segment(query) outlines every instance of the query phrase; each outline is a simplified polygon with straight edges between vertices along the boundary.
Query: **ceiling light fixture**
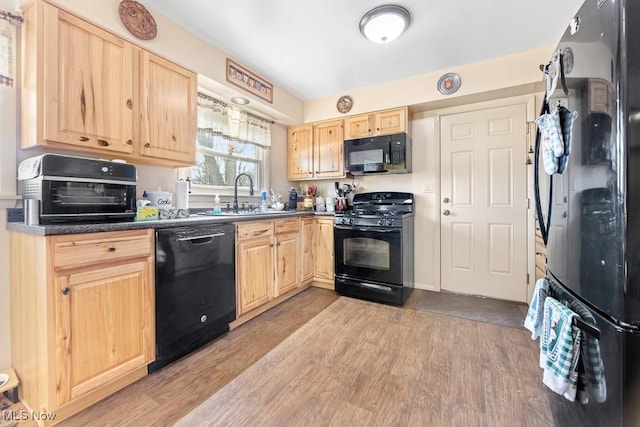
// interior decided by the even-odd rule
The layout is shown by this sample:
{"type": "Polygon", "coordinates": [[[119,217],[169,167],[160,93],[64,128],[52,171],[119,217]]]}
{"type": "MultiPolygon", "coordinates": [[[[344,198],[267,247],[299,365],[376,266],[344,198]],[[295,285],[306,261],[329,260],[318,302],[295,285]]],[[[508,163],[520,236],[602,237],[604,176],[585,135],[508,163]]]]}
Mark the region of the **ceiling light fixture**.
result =
{"type": "Polygon", "coordinates": [[[403,33],[409,26],[411,19],[411,15],[407,9],[398,5],[381,5],[370,10],[361,18],[359,26],[361,32],[366,38],[375,43],[387,43],[395,39],[403,33]]]}
{"type": "Polygon", "coordinates": [[[231,102],[232,102],[239,105],[244,105],[249,104],[250,100],[244,97],[236,96],[235,96],[231,98],[231,102]]]}

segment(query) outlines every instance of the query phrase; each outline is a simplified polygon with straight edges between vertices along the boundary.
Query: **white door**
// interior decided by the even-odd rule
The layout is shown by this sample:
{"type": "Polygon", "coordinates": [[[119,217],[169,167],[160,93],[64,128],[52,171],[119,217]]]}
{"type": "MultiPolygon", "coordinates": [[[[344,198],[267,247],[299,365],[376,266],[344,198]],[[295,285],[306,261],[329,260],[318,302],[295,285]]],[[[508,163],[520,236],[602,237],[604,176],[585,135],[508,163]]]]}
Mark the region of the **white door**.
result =
{"type": "Polygon", "coordinates": [[[443,116],[440,123],[441,143],[441,289],[453,292],[478,295],[495,298],[526,302],[527,296],[527,232],[526,145],[527,141],[526,104],[509,106],[443,116]]]}

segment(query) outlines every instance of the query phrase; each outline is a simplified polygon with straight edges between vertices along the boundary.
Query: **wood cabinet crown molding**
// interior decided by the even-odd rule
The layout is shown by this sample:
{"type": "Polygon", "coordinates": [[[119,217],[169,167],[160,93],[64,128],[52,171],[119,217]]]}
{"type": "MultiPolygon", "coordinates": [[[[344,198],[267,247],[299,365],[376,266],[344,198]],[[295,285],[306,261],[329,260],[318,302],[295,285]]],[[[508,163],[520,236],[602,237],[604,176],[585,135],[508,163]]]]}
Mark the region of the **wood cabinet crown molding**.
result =
{"type": "Polygon", "coordinates": [[[55,149],[69,149],[96,153],[109,158],[124,158],[134,163],[173,167],[195,165],[197,75],[83,19],[41,0],[34,0],[25,7],[22,30],[22,99],[21,106],[22,128],[22,148],[44,146],[55,149]]]}

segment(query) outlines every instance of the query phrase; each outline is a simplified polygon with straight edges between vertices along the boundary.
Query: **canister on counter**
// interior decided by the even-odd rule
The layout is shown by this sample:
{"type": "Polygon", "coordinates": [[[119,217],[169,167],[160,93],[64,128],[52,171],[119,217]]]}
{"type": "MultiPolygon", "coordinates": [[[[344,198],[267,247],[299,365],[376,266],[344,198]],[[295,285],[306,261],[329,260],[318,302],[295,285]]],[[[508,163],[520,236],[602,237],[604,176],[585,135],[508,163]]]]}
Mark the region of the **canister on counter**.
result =
{"type": "Polygon", "coordinates": [[[293,211],[297,210],[297,204],[298,196],[296,190],[293,188],[291,188],[289,195],[288,210],[293,211]]]}

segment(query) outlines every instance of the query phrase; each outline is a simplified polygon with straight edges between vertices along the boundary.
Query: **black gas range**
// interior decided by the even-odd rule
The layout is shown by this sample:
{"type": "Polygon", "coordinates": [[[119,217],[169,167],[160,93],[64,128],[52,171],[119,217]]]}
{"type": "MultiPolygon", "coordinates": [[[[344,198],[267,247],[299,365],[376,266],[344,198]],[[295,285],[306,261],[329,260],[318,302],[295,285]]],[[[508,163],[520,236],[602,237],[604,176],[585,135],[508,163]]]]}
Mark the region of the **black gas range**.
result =
{"type": "Polygon", "coordinates": [[[336,291],[343,295],[385,303],[400,305],[404,304],[414,287],[413,265],[414,227],[414,198],[412,193],[396,192],[372,192],[353,195],[353,209],[345,212],[336,212],[334,220],[335,268],[335,283],[336,291]]]}

